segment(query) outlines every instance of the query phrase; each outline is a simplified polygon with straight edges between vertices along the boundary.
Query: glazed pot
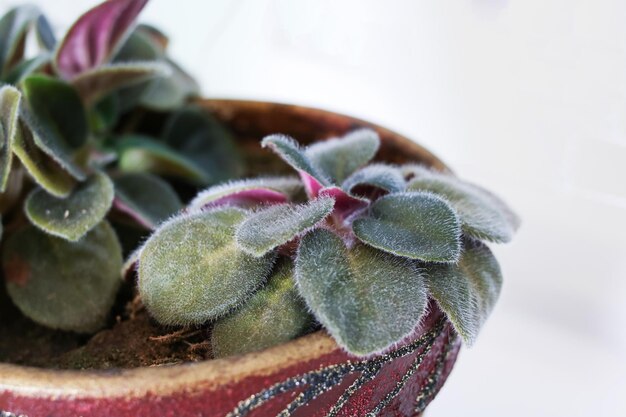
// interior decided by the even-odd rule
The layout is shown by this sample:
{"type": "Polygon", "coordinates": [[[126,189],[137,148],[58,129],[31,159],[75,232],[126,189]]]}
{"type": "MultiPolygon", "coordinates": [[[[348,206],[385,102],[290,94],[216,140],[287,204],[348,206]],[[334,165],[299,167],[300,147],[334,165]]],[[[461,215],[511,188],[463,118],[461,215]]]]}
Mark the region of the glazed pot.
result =
{"type": "MultiPolygon", "coordinates": [[[[460,347],[460,341],[442,313],[432,301],[425,318],[412,336],[385,354],[364,359],[352,357],[341,350],[325,332],[321,331],[263,351],[242,356],[178,365],[110,371],[61,371],[0,364],[0,416],[49,417],[199,417],[334,416],[418,416],[442,386],[451,370],[460,347]]],[[[248,161],[255,171],[267,166],[268,155],[254,151],[263,136],[273,133],[286,133],[305,143],[342,134],[360,127],[373,127],[381,135],[382,143],[377,160],[394,163],[416,161],[444,171],[445,165],[428,151],[408,139],[388,130],[354,118],[310,108],[261,102],[226,100],[204,100],[197,102],[229,126],[248,155],[248,161]]]]}

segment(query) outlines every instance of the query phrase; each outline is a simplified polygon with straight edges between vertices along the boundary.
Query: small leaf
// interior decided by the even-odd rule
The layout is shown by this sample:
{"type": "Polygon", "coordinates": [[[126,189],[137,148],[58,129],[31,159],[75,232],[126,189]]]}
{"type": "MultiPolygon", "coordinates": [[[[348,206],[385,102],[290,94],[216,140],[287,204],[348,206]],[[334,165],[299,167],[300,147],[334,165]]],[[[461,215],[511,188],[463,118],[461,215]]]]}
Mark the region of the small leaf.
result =
{"type": "Polygon", "coordinates": [[[164,52],[159,43],[144,29],[145,25],[138,25],[127,39],[116,55],[113,61],[120,63],[142,61],[157,61],[162,57],[164,52]]]}
{"type": "Polygon", "coordinates": [[[340,346],[355,355],[368,355],[380,352],[405,338],[417,325],[427,304],[427,299],[423,279],[419,271],[412,262],[364,245],[357,245],[349,250],[337,235],[325,229],[315,229],[302,238],[296,261],[296,278],[299,291],[314,314],[340,346]]]}
{"type": "Polygon", "coordinates": [[[261,177],[249,179],[236,180],[211,187],[199,193],[191,202],[188,207],[189,212],[199,211],[207,208],[225,205],[238,206],[244,208],[249,208],[260,205],[275,204],[285,203],[297,196],[302,190],[302,183],[297,177],[261,177]]]}
{"type": "Polygon", "coordinates": [[[477,241],[466,240],[463,254],[458,264],[427,265],[427,285],[431,295],[446,314],[465,343],[471,345],[475,340],[480,329],[490,313],[497,300],[501,289],[502,279],[500,268],[495,258],[487,246],[477,241]]]}
{"type": "Polygon", "coordinates": [[[162,324],[169,325],[200,324],[223,315],[246,300],[265,281],[271,270],[274,254],[259,258],[248,255],[237,247],[234,236],[236,228],[245,218],[245,212],[233,207],[176,218],[162,225],[147,241],[141,252],[138,270],[139,279],[138,284],[141,297],[149,312],[162,324]]]}
{"type": "Polygon", "coordinates": [[[6,75],[5,80],[8,84],[12,84],[17,85],[26,77],[36,72],[41,70],[50,63],[50,54],[41,54],[29,59],[21,61],[13,67],[11,71],[6,75]]]}
{"type": "Polygon", "coordinates": [[[363,187],[372,187],[383,190],[390,193],[400,192],[404,190],[406,184],[402,175],[398,168],[392,166],[381,164],[371,164],[355,172],[342,183],[342,188],[348,192],[351,192],[356,189],[363,187]]]}
{"type": "Polygon", "coordinates": [[[458,213],[462,224],[463,232],[469,236],[494,242],[509,242],[519,225],[519,221],[516,215],[508,208],[504,202],[489,192],[475,185],[463,182],[453,177],[440,174],[432,173],[431,175],[413,179],[408,185],[408,189],[432,192],[445,198],[458,213]]]}
{"type": "Polygon", "coordinates": [[[55,161],[40,149],[37,144],[32,132],[24,124],[20,122],[16,133],[13,151],[36,182],[49,193],[58,197],[68,196],[77,181],[55,161]]]}
{"type": "Polygon", "coordinates": [[[330,180],[326,177],[318,167],[314,165],[305,152],[300,148],[295,140],[289,136],[276,134],[265,137],[261,143],[263,147],[268,147],[278,155],[301,175],[307,194],[311,197],[316,197],[321,188],[332,185],[330,180]]]}
{"type": "Polygon", "coordinates": [[[378,134],[374,131],[370,129],[359,129],[348,134],[340,138],[335,138],[318,142],[308,147],[305,152],[307,157],[318,167],[336,184],[340,184],[355,171],[369,162],[374,156],[378,150],[380,145],[380,140],[378,134]]]}
{"type": "Polygon", "coordinates": [[[114,204],[115,208],[129,215],[136,221],[143,226],[149,229],[154,229],[159,224],[164,221],[182,208],[182,203],[174,190],[168,183],[153,175],[137,173],[138,174],[127,174],[114,178],[115,190],[115,197],[114,204]]]}
{"type": "Polygon", "coordinates": [[[72,241],[77,241],[103,220],[112,204],[114,193],[113,184],[107,175],[103,173],[97,173],[78,185],[69,196],[62,198],[55,197],[40,188],[33,191],[28,197],[25,203],[25,212],[30,221],[36,226],[48,233],[72,241]]]}
{"type": "Polygon", "coordinates": [[[343,219],[345,219],[365,208],[370,204],[370,201],[364,198],[351,195],[340,188],[335,186],[334,186],[321,189],[318,194],[318,198],[325,197],[330,197],[335,200],[334,213],[338,215],[343,219]]]}
{"type": "Polygon", "coordinates": [[[131,63],[104,65],[84,72],[72,79],[72,83],[85,104],[89,106],[111,93],[122,88],[141,83],[158,76],[164,76],[167,72],[167,68],[159,63],[151,62],[135,62],[131,63]]]}
{"type": "Polygon", "coordinates": [[[24,52],[26,37],[29,27],[39,14],[37,7],[30,5],[25,5],[16,7],[10,10],[0,19],[0,76],[5,76],[12,67],[22,59],[24,52]]]}
{"type": "Polygon", "coordinates": [[[254,256],[262,256],[277,247],[290,241],[300,234],[313,227],[323,220],[332,212],[335,201],[331,198],[317,198],[306,204],[298,205],[282,204],[268,207],[250,215],[238,228],[236,234],[237,243],[241,249],[254,256]]]}
{"type": "Polygon", "coordinates": [[[147,0],[109,0],[96,6],[81,16],[68,31],[58,48],[55,58],[55,65],[60,74],[65,78],[72,78],[85,71],[99,66],[108,62],[125,40],[137,17],[147,2],[147,0]]]}
{"type": "Polygon", "coordinates": [[[47,18],[42,14],[36,19],[35,31],[39,45],[47,51],[51,52],[55,50],[57,41],[51,26],[47,18]]]}
{"type": "Polygon", "coordinates": [[[429,193],[395,193],[382,197],[372,204],[369,215],[358,219],[353,222],[353,230],[357,237],[364,242],[379,249],[401,256],[427,261],[444,262],[452,262],[457,261],[461,251],[460,238],[460,227],[457,215],[447,202],[436,196],[429,193]]]}
{"type": "Polygon", "coordinates": [[[211,334],[212,354],[217,358],[248,353],[265,349],[299,337],[312,327],[313,321],[295,287],[292,265],[285,263],[269,278],[267,286],[257,292],[247,301],[243,307],[215,323],[211,334]]]}
{"type": "Polygon", "coordinates": [[[31,226],[26,227],[13,234],[6,242],[3,253],[3,267],[8,292],[15,305],[27,316],[38,323],[56,329],[74,331],[82,333],[92,333],[103,327],[114,303],[116,294],[120,284],[119,273],[122,263],[121,248],[113,229],[104,221],[78,242],[71,242],[46,234],[31,226]]]}
{"type": "Polygon", "coordinates": [[[18,114],[21,98],[21,94],[16,88],[4,85],[0,89],[0,192],[5,192],[12,164],[13,148],[14,143],[17,132],[18,114]]]}
{"type": "Polygon", "coordinates": [[[166,58],[161,62],[168,66],[171,74],[166,77],[159,77],[151,81],[141,95],[140,102],[141,105],[154,110],[161,111],[175,110],[185,104],[188,99],[199,95],[200,89],[195,80],[174,62],[166,58]]]}
{"type": "Polygon", "coordinates": [[[120,105],[118,96],[115,94],[111,94],[98,102],[90,109],[88,114],[90,127],[93,133],[103,135],[109,132],[114,128],[120,117],[120,105]]]}

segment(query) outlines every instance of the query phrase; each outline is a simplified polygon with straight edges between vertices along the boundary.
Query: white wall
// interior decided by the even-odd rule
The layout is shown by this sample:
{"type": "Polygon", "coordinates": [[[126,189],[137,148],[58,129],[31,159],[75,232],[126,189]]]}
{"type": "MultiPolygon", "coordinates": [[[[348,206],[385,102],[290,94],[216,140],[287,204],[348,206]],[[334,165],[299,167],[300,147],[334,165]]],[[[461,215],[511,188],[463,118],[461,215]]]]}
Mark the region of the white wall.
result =
{"type": "MultiPolygon", "coordinates": [[[[364,117],[408,135],[434,151],[462,176],[489,187],[506,198],[520,213],[525,223],[514,243],[495,249],[505,272],[505,285],[500,302],[474,348],[463,352],[449,381],[429,410],[428,417],[461,416],[499,417],[558,416],[626,416],[626,124],[626,2],[619,0],[456,0],[342,0],[152,0],[142,20],[162,26],[172,37],[172,53],[200,79],[208,96],[253,98],[307,104],[364,117]]],[[[96,1],[38,1],[56,22],[62,24],[96,1]]],[[[13,2],[0,0],[0,9],[13,2]]]]}

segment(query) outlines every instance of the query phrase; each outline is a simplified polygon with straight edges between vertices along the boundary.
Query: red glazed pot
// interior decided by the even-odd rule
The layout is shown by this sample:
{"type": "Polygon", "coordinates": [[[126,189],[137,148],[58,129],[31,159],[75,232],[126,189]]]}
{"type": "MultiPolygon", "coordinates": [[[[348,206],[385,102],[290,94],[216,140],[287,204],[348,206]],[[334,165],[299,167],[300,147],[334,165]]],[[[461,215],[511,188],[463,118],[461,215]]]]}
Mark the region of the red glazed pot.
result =
{"type": "MultiPolygon", "coordinates": [[[[385,354],[363,359],[352,357],[341,350],[327,334],[321,331],[264,351],[241,356],[188,364],[114,371],[59,371],[0,364],[0,417],[14,416],[35,417],[188,417],[345,416],[418,416],[437,393],[451,370],[460,347],[459,339],[441,311],[431,302],[427,315],[411,337],[385,354]]],[[[286,133],[305,143],[322,138],[340,135],[356,128],[365,126],[377,129],[383,143],[377,159],[395,163],[417,161],[439,169],[447,169],[443,163],[422,147],[391,131],[350,117],[303,107],[257,102],[226,100],[206,100],[198,103],[232,128],[244,149],[257,148],[259,139],[270,133],[286,133]]],[[[253,165],[263,165],[266,157],[255,155],[248,161],[253,165]]]]}

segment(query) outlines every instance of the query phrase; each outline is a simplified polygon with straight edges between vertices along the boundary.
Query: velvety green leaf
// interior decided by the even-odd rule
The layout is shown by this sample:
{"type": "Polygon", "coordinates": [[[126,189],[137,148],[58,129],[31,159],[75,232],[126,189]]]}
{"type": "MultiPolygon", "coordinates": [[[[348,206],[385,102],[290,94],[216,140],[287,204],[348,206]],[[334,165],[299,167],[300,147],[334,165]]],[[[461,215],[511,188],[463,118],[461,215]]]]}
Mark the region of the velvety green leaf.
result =
{"type": "Polygon", "coordinates": [[[81,16],[68,31],[57,50],[55,58],[55,65],[58,71],[64,78],[69,79],[85,71],[107,63],[119,48],[128,35],[138,15],[146,4],[148,0],[108,0],[96,6],[81,16]]]}
{"type": "Polygon", "coordinates": [[[20,104],[21,96],[20,92],[15,88],[10,86],[5,85],[0,88],[0,192],[5,192],[8,179],[11,171],[14,141],[17,133],[18,113],[20,104]]]}
{"type": "Polygon", "coordinates": [[[15,138],[13,149],[14,153],[20,160],[22,164],[37,183],[47,191],[52,194],[58,197],[63,197],[68,195],[76,184],[76,180],[55,161],[40,149],[37,145],[33,134],[28,127],[22,123],[18,123],[18,127],[15,138]]]}
{"type": "Polygon", "coordinates": [[[157,46],[161,55],[165,55],[169,43],[169,39],[166,34],[156,27],[148,24],[143,23],[136,26],[136,32],[149,38],[153,45],[157,46]]]}
{"type": "Polygon", "coordinates": [[[115,198],[114,207],[130,216],[140,224],[149,229],[153,229],[159,224],[183,208],[179,197],[174,190],[168,183],[153,175],[140,173],[134,174],[127,174],[114,178],[115,190],[115,198]]]}
{"type": "Polygon", "coordinates": [[[211,183],[215,183],[238,177],[243,173],[243,163],[231,133],[218,121],[204,110],[193,106],[187,106],[172,114],[164,128],[163,137],[164,142],[172,148],[192,161],[203,170],[211,183]]]}
{"type": "Polygon", "coordinates": [[[114,64],[101,66],[84,72],[72,79],[72,84],[76,89],[79,95],[87,106],[91,105],[111,93],[122,88],[137,84],[159,76],[166,76],[167,72],[167,67],[155,62],[131,62],[133,63],[114,64]]]}
{"type": "Polygon", "coordinates": [[[333,183],[340,184],[355,171],[369,162],[377,152],[380,145],[380,140],[378,134],[374,131],[370,129],[359,129],[348,134],[343,137],[317,142],[310,146],[306,150],[306,156],[330,178],[333,183]]]}
{"type": "Polygon", "coordinates": [[[39,45],[46,51],[51,52],[56,48],[57,41],[51,26],[47,18],[42,14],[37,18],[35,25],[35,31],[39,45]]]}
{"type": "Polygon", "coordinates": [[[327,197],[312,200],[306,204],[299,205],[291,204],[282,204],[270,206],[249,215],[246,219],[238,228],[236,234],[237,243],[241,249],[254,256],[262,256],[277,247],[290,241],[300,234],[313,227],[326,218],[333,210],[335,200],[327,197]]]}
{"type": "Polygon", "coordinates": [[[64,198],[59,198],[49,194],[41,188],[34,190],[28,197],[25,203],[25,211],[27,216],[32,223],[47,233],[73,241],[77,241],[94,227],[101,222],[112,205],[114,192],[113,184],[107,175],[103,173],[95,173],[84,182],[79,184],[70,195],[64,198]]]}
{"type": "Polygon", "coordinates": [[[104,326],[114,302],[120,284],[119,273],[122,263],[121,248],[113,229],[104,221],[78,242],[72,242],[49,235],[31,226],[27,226],[11,236],[6,243],[3,253],[3,268],[8,292],[15,305],[27,316],[36,322],[52,328],[91,334],[104,326]]]}
{"type": "Polygon", "coordinates": [[[269,278],[267,286],[257,292],[238,310],[214,324],[211,335],[212,353],[217,358],[235,355],[239,355],[261,350],[295,339],[308,331],[312,326],[313,321],[295,287],[292,265],[285,263],[269,278]]]}
{"type": "Polygon", "coordinates": [[[110,132],[114,128],[120,117],[120,105],[118,96],[114,94],[111,94],[98,102],[90,109],[88,114],[91,131],[97,134],[102,134],[110,132]]]}
{"type": "Polygon", "coordinates": [[[17,85],[26,77],[36,72],[41,70],[50,63],[51,58],[49,54],[40,54],[30,59],[24,60],[15,65],[9,73],[5,77],[5,81],[9,84],[17,85]]]}
{"type": "Polygon", "coordinates": [[[342,187],[346,191],[350,192],[361,187],[372,187],[384,190],[391,193],[403,191],[405,187],[405,182],[402,174],[397,167],[381,164],[371,164],[355,172],[343,182],[342,187]]]}
{"type": "Polygon", "coordinates": [[[141,29],[141,27],[137,27],[130,35],[116,55],[113,62],[118,62],[157,61],[162,57],[163,53],[159,45],[146,31],[141,29]]]}
{"type": "Polygon", "coordinates": [[[165,223],[151,236],[141,251],[138,270],[139,279],[138,286],[144,304],[157,321],[166,325],[200,324],[223,315],[246,300],[265,280],[270,273],[274,255],[258,258],[247,254],[237,247],[234,236],[236,228],[245,218],[245,212],[233,207],[176,218],[165,223]]]}
{"type": "Polygon", "coordinates": [[[161,61],[171,69],[170,75],[152,80],[141,96],[140,103],[145,107],[159,111],[165,111],[177,109],[183,105],[191,97],[198,96],[200,90],[198,85],[194,79],[181,68],[171,60],[166,59],[161,61]]]}
{"type": "Polygon", "coordinates": [[[296,261],[296,276],[298,288],[312,312],[342,348],[355,355],[368,355],[380,352],[405,338],[417,325],[427,304],[427,299],[423,278],[415,265],[409,260],[392,255],[364,245],[355,245],[349,250],[337,235],[327,229],[315,229],[302,238],[296,261]]]}
{"type": "Polygon", "coordinates": [[[38,17],[39,11],[35,6],[29,5],[22,5],[14,8],[8,11],[0,20],[0,76],[6,75],[14,65],[22,59],[24,52],[26,37],[29,27],[34,20],[38,17]]]}
{"type": "Polygon", "coordinates": [[[436,196],[429,193],[416,192],[390,194],[377,200],[372,204],[368,215],[353,221],[353,230],[358,238],[369,245],[400,256],[427,261],[444,262],[452,262],[457,261],[461,251],[460,238],[461,229],[457,215],[447,202],[436,196]]]}
{"type": "Polygon", "coordinates": [[[511,240],[519,224],[517,217],[502,201],[487,191],[475,185],[463,182],[453,177],[432,173],[431,175],[412,179],[407,188],[411,190],[427,191],[444,197],[457,212],[462,224],[463,232],[469,236],[494,242],[507,242],[511,240]]]}
{"type": "Polygon", "coordinates": [[[463,254],[458,264],[454,265],[450,264],[427,265],[427,284],[430,294],[437,302],[441,308],[445,312],[459,334],[469,346],[474,342],[480,329],[490,313],[498,298],[502,283],[502,278],[500,268],[495,258],[487,246],[477,241],[466,240],[463,254]]]}
{"type": "Polygon", "coordinates": [[[270,204],[285,203],[291,200],[303,191],[302,183],[297,177],[261,177],[249,179],[236,180],[211,187],[199,193],[191,202],[188,207],[189,212],[199,211],[206,208],[222,205],[232,205],[245,208],[249,208],[265,204],[270,204]]]}

